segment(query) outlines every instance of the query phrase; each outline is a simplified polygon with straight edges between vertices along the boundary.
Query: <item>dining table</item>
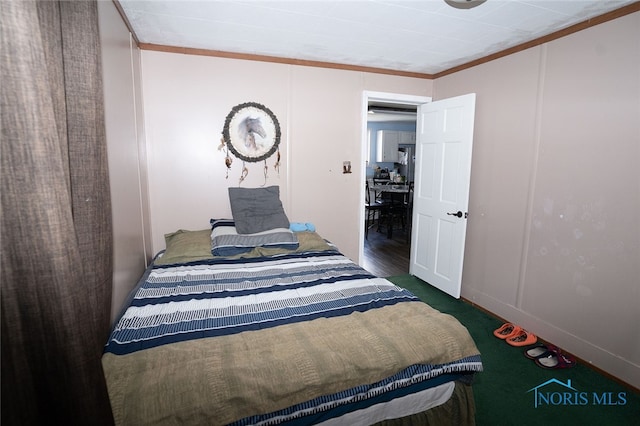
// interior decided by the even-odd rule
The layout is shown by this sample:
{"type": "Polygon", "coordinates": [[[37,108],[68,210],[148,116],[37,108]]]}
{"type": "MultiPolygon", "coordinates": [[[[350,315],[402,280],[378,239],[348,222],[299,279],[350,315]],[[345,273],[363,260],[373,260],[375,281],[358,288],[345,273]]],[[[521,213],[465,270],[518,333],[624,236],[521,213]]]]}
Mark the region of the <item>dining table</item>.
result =
{"type": "Polygon", "coordinates": [[[387,184],[383,185],[373,185],[372,188],[377,193],[387,192],[394,193],[409,193],[410,189],[410,185],[404,184],[387,184]]]}

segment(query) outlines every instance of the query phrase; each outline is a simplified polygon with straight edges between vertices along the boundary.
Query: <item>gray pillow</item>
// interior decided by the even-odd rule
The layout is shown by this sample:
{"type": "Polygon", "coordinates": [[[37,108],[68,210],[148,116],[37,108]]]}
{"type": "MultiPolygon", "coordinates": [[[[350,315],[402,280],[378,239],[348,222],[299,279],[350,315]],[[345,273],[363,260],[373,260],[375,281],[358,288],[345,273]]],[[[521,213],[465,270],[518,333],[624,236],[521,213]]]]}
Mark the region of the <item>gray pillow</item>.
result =
{"type": "Polygon", "coordinates": [[[289,228],[290,223],[284,211],[279,195],[279,186],[271,186],[262,188],[229,188],[229,196],[232,214],[236,229],[239,234],[252,234],[278,228],[289,228]]]}
{"type": "Polygon", "coordinates": [[[260,247],[267,249],[280,249],[289,252],[295,251],[300,246],[296,234],[287,228],[280,228],[253,234],[238,234],[236,228],[232,226],[217,226],[211,233],[211,254],[214,256],[232,256],[253,251],[255,248],[260,247]]]}

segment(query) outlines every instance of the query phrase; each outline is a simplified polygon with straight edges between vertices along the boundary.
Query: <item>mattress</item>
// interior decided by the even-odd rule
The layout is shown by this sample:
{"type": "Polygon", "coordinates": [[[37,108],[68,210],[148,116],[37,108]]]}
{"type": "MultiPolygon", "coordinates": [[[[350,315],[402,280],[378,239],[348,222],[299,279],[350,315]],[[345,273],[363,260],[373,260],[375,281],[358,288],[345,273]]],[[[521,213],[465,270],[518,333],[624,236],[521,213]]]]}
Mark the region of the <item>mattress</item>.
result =
{"type": "Polygon", "coordinates": [[[471,376],[483,369],[479,353],[467,329],[452,316],[437,311],[405,289],[367,272],[313,232],[298,233],[301,243],[296,249],[262,249],[233,256],[180,256],[169,259],[161,252],[136,285],[114,326],[102,359],[116,425],[164,424],[289,424],[308,425],[371,424],[429,412],[450,402],[457,394],[463,402],[455,402],[471,424],[473,420],[473,399],[467,391],[471,376]]]}

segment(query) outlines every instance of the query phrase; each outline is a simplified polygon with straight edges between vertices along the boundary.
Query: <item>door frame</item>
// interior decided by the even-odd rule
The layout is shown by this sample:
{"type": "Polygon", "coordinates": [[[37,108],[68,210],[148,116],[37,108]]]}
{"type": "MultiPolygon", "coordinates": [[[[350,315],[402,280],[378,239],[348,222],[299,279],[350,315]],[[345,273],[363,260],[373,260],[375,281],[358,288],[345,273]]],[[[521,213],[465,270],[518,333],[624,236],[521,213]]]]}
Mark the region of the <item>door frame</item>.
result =
{"type": "MultiPolygon", "coordinates": [[[[364,206],[365,200],[365,187],[364,183],[366,179],[366,166],[368,139],[367,125],[368,119],[368,108],[369,102],[387,102],[396,105],[405,105],[416,106],[427,103],[432,102],[432,97],[385,92],[369,91],[363,91],[361,110],[361,171],[359,179],[360,185],[360,206],[364,206]]],[[[364,231],[365,215],[364,208],[360,208],[360,228],[359,235],[358,263],[363,266],[364,260],[364,231]]]]}

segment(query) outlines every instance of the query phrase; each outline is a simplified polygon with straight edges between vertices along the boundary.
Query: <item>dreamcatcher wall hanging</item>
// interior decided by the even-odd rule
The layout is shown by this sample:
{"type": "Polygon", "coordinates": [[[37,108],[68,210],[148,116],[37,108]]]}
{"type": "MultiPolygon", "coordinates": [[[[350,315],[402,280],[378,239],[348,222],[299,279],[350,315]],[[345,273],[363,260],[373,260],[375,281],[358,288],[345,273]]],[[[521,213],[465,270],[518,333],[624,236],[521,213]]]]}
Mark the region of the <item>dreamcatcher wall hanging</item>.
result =
{"type": "Polygon", "coordinates": [[[239,184],[245,179],[248,174],[247,162],[257,162],[264,161],[264,171],[265,183],[268,176],[268,170],[267,159],[276,153],[276,160],[273,168],[279,173],[280,161],[279,145],[281,137],[281,130],[276,116],[271,110],[263,105],[252,102],[247,102],[235,106],[227,116],[225,120],[220,148],[226,150],[225,164],[227,168],[226,178],[228,178],[230,168],[233,161],[230,152],[243,162],[239,184]]]}

